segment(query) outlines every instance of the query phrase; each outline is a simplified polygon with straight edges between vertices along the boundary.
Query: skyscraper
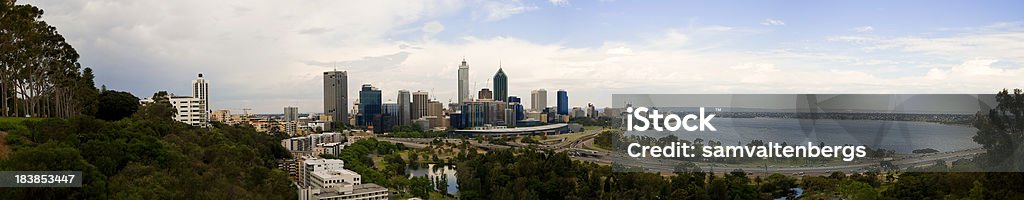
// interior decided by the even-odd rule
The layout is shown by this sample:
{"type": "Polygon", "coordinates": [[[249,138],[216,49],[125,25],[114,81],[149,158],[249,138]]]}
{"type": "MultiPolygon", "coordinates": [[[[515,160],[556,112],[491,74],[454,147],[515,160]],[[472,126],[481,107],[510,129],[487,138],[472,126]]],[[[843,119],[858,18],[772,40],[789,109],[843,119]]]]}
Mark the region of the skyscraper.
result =
{"type": "Polygon", "coordinates": [[[375,122],[374,130],[387,131],[391,131],[393,127],[399,123],[396,118],[401,112],[399,109],[399,103],[390,100],[382,103],[381,109],[382,111],[379,118],[378,122],[375,122]]]}
{"type": "Polygon", "coordinates": [[[284,121],[297,121],[298,119],[298,109],[297,107],[287,106],[288,107],[284,107],[284,121]]]}
{"type": "Polygon", "coordinates": [[[558,91],[557,92],[557,113],[560,115],[568,115],[569,113],[568,99],[567,92],[564,90],[560,90],[558,91]]]}
{"type": "Polygon", "coordinates": [[[339,125],[344,124],[349,124],[347,97],[348,97],[347,88],[347,71],[336,71],[323,72],[324,86],[324,114],[329,115],[335,124],[339,125]]]}
{"type": "Polygon", "coordinates": [[[407,126],[411,125],[411,121],[412,117],[411,112],[411,102],[410,95],[409,91],[405,90],[399,90],[398,95],[398,112],[397,119],[400,125],[407,126]]]}
{"type": "Polygon", "coordinates": [[[209,110],[208,86],[208,82],[204,78],[202,73],[199,73],[197,79],[192,81],[193,93],[193,97],[199,99],[203,102],[198,106],[202,109],[199,112],[200,120],[203,125],[201,127],[208,125],[210,108],[209,110]]]}
{"type": "Polygon", "coordinates": [[[176,111],[176,114],[171,118],[177,121],[182,122],[197,127],[208,127],[210,118],[208,113],[210,113],[208,105],[208,82],[203,78],[203,74],[198,74],[198,78],[192,81],[192,96],[176,96],[172,94],[168,96],[168,100],[176,111]]]}
{"type": "Polygon", "coordinates": [[[445,117],[444,116],[444,108],[443,104],[437,101],[429,101],[427,104],[427,109],[425,117],[426,116],[433,116],[441,118],[445,117]]]}
{"type": "Polygon", "coordinates": [[[192,86],[193,88],[192,93],[192,97],[200,99],[203,101],[203,112],[206,113],[208,112],[209,103],[208,98],[208,82],[203,78],[203,74],[199,72],[198,78],[192,81],[192,86]]]}
{"type": "Polygon", "coordinates": [[[533,90],[531,93],[531,110],[539,112],[544,110],[547,106],[546,102],[547,98],[546,94],[547,94],[546,90],[544,89],[539,89],[537,90],[533,90]]]}
{"type": "Polygon", "coordinates": [[[521,100],[519,97],[515,96],[509,96],[508,99],[508,107],[512,109],[513,109],[515,115],[515,119],[513,122],[525,119],[525,110],[524,112],[523,107],[521,104],[521,100]]]}
{"type": "Polygon", "coordinates": [[[462,104],[463,103],[469,101],[473,101],[470,99],[469,76],[469,67],[464,58],[458,70],[458,103],[462,104]]]}
{"type": "Polygon", "coordinates": [[[297,128],[298,120],[298,108],[289,106],[284,108],[284,109],[285,132],[289,134],[290,135],[297,135],[298,133],[298,126],[297,128]]]}
{"type": "Polygon", "coordinates": [[[494,100],[492,91],[490,89],[484,88],[478,92],[478,99],[481,100],[494,100]]]}
{"type": "MultiPolygon", "coordinates": [[[[375,88],[370,84],[363,84],[359,93],[359,104],[360,116],[359,125],[368,126],[378,125],[382,108],[381,93],[379,89],[375,88]]],[[[381,127],[375,127],[376,129],[381,127]]]]}
{"type": "Polygon", "coordinates": [[[418,91],[413,93],[413,101],[412,105],[414,115],[412,115],[413,119],[418,119],[422,117],[427,115],[428,103],[429,100],[428,97],[429,94],[426,92],[418,91]]]}
{"type": "Polygon", "coordinates": [[[500,65],[499,69],[496,73],[493,78],[494,99],[497,101],[507,101],[508,93],[507,77],[500,65]]]}

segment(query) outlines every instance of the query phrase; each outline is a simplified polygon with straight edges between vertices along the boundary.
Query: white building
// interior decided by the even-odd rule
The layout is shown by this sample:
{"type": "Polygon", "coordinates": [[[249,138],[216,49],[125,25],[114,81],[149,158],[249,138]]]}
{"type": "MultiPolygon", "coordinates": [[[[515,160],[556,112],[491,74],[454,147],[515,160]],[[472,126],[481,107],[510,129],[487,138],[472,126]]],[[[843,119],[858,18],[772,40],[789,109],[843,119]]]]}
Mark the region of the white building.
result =
{"type": "Polygon", "coordinates": [[[306,159],[302,166],[304,187],[299,189],[298,196],[300,200],[347,199],[388,199],[390,194],[386,188],[373,184],[361,184],[361,175],[352,171],[343,168],[344,164],[343,160],[327,159],[306,159]]]}
{"type": "Polygon", "coordinates": [[[312,171],[310,178],[310,187],[315,188],[324,189],[335,188],[351,190],[351,186],[361,184],[361,176],[355,172],[345,169],[341,169],[338,170],[312,171]]]}
{"type": "Polygon", "coordinates": [[[311,134],[304,136],[294,137],[282,140],[281,143],[284,148],[290,151],[297,152],[311,152],[315,150],[314,148],[323,144],[339,142],[343,142],[347,140],[344,133],[326,132],[327,133],[311,134]]]}
{"type": "Polygon", "coordinates": [[[301,189],[299,192],[299,199],[302,200],[388,200],[390,195],[387,188],[375,184],[369,183],[367,184],[352,185],[351,187],[342,187],[323,189],[301,189]]]}
{"type": "Polygon", "coordinates": [[[341,151],[345,148],[345,145],[340,142],[334,142],[330,143],[318,144],[315,150],[317,154],[318,155],[326,154],[331,155],[335,155],[335,156],[339,155],[341,151]]]}
{"type": "Polygon", "coordinates": [[[195,98],[187,96],[172,96],[168,99],[177,112],[173,117],[174,120],[198,127],[208,127],[208,116],[206,110],[204,110],[206,107],[203,99],[195,98]]]}
{"type": "Polygon", "coordinates": [[[313,172],[322,171],[331,171],[344,170],[344,161],[335,159],[314,159],[310,158],[305,160],[301,166],[301,171],[303,175],[301,182],[304,187],[308,187],[311,186],[313,177],[312,178],[313,172]]]}
{"type": "Polygon", "coordinates": [[[208,82],[204,79],[202,74],[200,72],[197,79],[192,81],[192,92],[193,96],[177,96],[171,95],[168,99],[177,112],[173,117],[174,120],[198,127],[206,127],[209,125],[208,92],[208,82]]]}

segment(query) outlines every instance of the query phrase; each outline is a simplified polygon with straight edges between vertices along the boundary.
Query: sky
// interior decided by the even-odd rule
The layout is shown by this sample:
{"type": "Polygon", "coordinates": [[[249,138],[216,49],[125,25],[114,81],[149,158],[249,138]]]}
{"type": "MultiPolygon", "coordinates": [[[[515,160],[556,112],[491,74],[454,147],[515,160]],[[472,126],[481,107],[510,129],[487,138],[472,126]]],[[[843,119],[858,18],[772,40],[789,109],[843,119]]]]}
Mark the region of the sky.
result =
{"type": "Polygon", "coordinates": [[[612,105],[612,94],[881,93],[954,93],[977,94],[1024,86],[1024,5],[1022,1],[653,1],[502,0],[348,1],[316,0],[305,1],[95,0],[70,1],[24,0],[16,3],[36,5],[45,11],[43,19],[56,28],[81,53],[80,63],[95,70],[97,84],[147,97],[160,90],[190,95],[190,82],[201,72],[210,83],[211,109],[252,110],[258,113],[281,113],[284,106],[297,106],[302,113],[323,112],[323,72],[336,69],[348,71],[350,99],[354,100],[360,85],[369,83],[383,91],[383,100],[397,100],[397,90],[425,91],[441,102],[455,101],[457,89],[457,67],[464,58],[469,64],[472,91],[491,87],[491,79],[500,65],[509,78],[509,95],[522,97],[529,108],[530,90],[547,89],[549,106],[555,102],[555,90],[567,90],[571,107],[594,103],[598,108],[612,105]]]}

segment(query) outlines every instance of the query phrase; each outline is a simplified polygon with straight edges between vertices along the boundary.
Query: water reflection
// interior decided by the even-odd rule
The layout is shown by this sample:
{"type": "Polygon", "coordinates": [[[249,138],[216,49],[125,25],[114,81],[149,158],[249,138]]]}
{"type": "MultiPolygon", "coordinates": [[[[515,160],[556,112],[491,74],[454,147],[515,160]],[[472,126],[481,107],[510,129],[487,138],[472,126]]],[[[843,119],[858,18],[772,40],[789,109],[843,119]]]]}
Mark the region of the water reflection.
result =
{"type": "Polygon", "coordinates": [[[428,164],[425,166],[413,164],[406,168],[406,174],[411,178],[415,176],[425,176],[435,183],[439,180],[443,180],[446,179],[447,184],[446,189],[446,193],[453,195],[457,195],[458,191],[456,172],[455,166],[451,165],[432,164],[428,164]]]}

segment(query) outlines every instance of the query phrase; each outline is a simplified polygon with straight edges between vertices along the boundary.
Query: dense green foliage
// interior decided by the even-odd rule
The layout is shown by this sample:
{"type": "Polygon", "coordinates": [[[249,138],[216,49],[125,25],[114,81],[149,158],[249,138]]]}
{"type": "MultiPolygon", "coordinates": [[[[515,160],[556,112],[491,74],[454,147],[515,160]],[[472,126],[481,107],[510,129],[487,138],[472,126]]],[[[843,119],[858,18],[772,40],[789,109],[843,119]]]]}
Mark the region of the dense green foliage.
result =
{"type": "Polygon", "coordinates": [[[620,140],[623,136],[622,132],[620,131],[606,130],[602,130],[594,139],[594,144],[595,146],[609,150],[613,149],[616,142],[620,142],[620,140]]]}
{"type": "Polygon", "coordinates": [[[1024,171],[1024,96],[1021,89],[1016,89],[1011,93],[1005,89],[996,95],[997,106],[986,113],[982,112],[978,113],[974,126],[978,129],[977,135],[973,137],[974,141],[982,145],[987,151],[985,158],[988,169],[1000,171],[1024,171]]]}
{"type": "Polygon", "coordinates": [[[633,171],[616,166],[601,166],[591,163],[570,160],[566,154],[540,151],[532,149],[492,151],[482,155],[470,153],[457,167],[460,190],[459,197],[465,199],[770,199],[782,197],[795,197],[796,193],[791,188],[804,188],[803,198],[852,199],[1013,199],[1024,196],[1024,173],[911,173],[885,174],[873,172],[848,174],[836,172],[828,176],[789,177],[781,174],[773,174],[765,178],[753,177],[741,171],[715,175],[707,174],[694,164],[677,165],[675,174],[663,175],[633,171]]]}
{"type": "Polygon", "coordinates": [[[414,160],[416,153],[411,150],[406,149],[401,145],[396,145],[392,143],[384,141],[379,141],[374,138],[365,138],[357,141],[346,147],[338,156],[326,155],[321,155],[321,157],[331,159],[341,159],[345,161],[345,168],[360,174],[363,183],[374,183],[401,192],[399,196],[410,195],[405,197],[419,197],[424,198],[429,197],[429,193],[433,191],[444,191],[435,187],[435,183],[426,177],[418,176],[410,178],[405,174],[406,166],[414,164],[401,156],[403,152],[410,154],[410,160],[414,160]],[[380,159],[375,161],[375,157],[380,159]]]}
{"type": "Polygon", "coordinates": [[[286,173],[276,168],[276,159],[291,156],[270,136],[256,132],[252,128],[234,127],[217,124],[214,128],[208,129],[193,128],[168,118],[156,119],[129,118],[112,122],[85,117],[68,119],[35,119],[29,120],[6,118],[0,121],[0,130],[8,132],[4,141],[13,151],[0,161],[0,171],[46,171],[59,170],[84,171],[83,188],[5,188],[0,191],[0,196],[16,199],[165,199],[289,199],[297,196],[286,173]]]}
{"type": "Polygon", "coordinates": [[[460,191],[459,196],[464,199],[710,199],[751,199],[770,196],[758,192],[743,172],[739,171],[720,177],[711,176],[692,167],[680,167],[681,171],[672,176],[664,176],[652,173],[632,172],[613,172],[612,167],[572,160],[564,153],[556,153],[531,149],[493,151],[480,155],[470,153],[465,160],[457,165],[460,191]]]}
{"type": "Polygon", "coordinates": [[[119,120],[131,116],[138,110],[139,104],[139,98],[127,92],[108,90],[100,92],[98,107],[98,111],[96,114],[96,118],[106,120],[119,120]]]}
{"type": "Polygon", "coordinates": [[[353,171],[361,175],[361,180],[366,183],[375,183],[386,187],[391,185],[387,179],[388,177],[384,170],[379,170],[375,168],[375,164],[373,160],[373,155],[389,155],[398,152],[398,147],[392,143],[380,141],[372,138],[357,141],[348,146],[337,156],[321,155],[325,158],[332,159],[341,159],[345,161],[345,168],[353,171]]]}

